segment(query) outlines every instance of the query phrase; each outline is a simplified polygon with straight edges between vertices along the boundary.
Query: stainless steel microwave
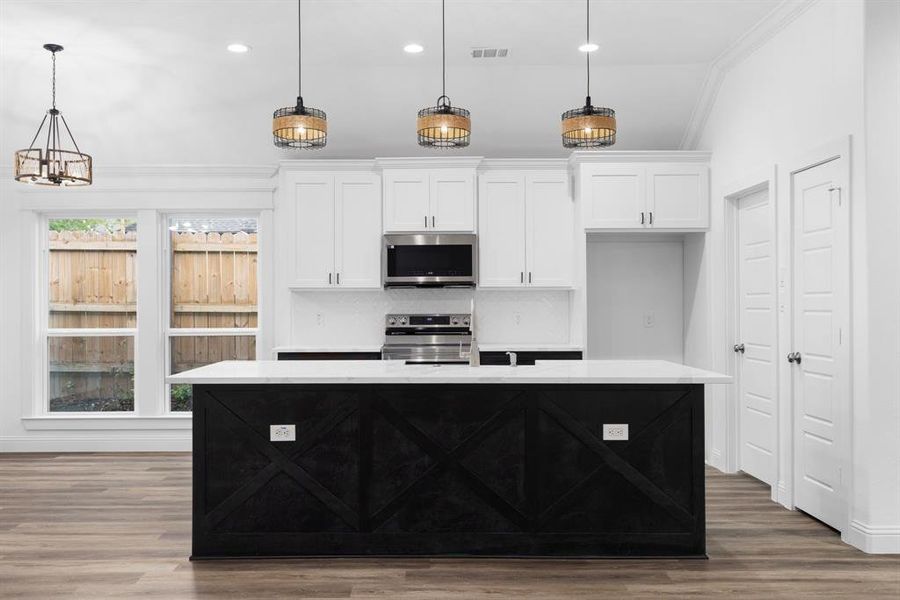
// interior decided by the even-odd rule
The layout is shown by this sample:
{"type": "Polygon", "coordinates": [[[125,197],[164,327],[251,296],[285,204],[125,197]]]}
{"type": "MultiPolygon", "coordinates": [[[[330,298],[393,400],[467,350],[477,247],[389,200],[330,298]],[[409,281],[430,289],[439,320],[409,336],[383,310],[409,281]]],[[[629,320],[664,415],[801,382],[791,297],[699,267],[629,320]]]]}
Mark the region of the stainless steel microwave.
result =
{"type": "Polygon", "coordinates": [[[475,234],[430,234],[384,234],[383,243],[382,264],[383,284],[385,288],[396,287],[475,287],[477,280],[477,240],[475,234]]]}

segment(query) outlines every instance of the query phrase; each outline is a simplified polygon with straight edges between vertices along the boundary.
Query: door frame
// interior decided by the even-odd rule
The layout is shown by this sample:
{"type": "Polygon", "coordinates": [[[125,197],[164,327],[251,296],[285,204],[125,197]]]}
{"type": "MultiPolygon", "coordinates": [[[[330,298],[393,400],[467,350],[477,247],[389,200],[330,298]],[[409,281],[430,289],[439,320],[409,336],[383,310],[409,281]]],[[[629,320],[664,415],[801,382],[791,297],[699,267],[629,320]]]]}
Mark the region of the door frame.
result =
{"type": "MultiPolygon", "coordinates": [[[[726,186],[724,195],[725,239],[725,339],[737,344],[736,336],[739,329],[740,312],[738,308],[739,294],[738,211],[740,200],[751,194],[766,190],[772,207],[770,214],[770,225],[772,233],[775,270],[773,288],[778,294],[778,267],[779,263],[778,222],[777,166],[773,165],[750,170],[745,177],[726,186]]],[[[740,469],[741,435],[740,419],[739,366],[734,352],[728,345],[726,364],[728,373],[734,378],[734,383],[726,387],[726,438],[724,463],[726,472],[737,473],[740,469]]],[[[774,396],[776,407],[774,419],[779,432],[781,397],[780,386],[776,385],[774,396]]],[[[777,357],[781,352],[779,332],[781,321],[776,314],[775,351],[777,357]]],[[[781,454],[782,440],[776,435],[776,464],[781,454]]],[[[771,487],[772,501],[779,502],[777,484],[771,487]]],[[[780,372],[782,365],[776,361],[776,372],[780,372]]]]}
{"type": "MultiPolygon", "coordinates": [[[[794,337],[794,313],[796,308],[794,300],[794,209],[793,181],[796,174],[838,159],[839,185],[842,205],[848,209],[841,213],[835,228],[838,237],[840,270],[832,275],[841,287],[836,299],[836,320],[843,333],[841,345],[837,349],[841,387],[838,396],[848,399],[841,407],[838,426],[841,485],[846,507],[840,528],[843,540],[849,532],[853,474],[852,447],[853,386],[852,365],[851,265],[852,261],[851,228],[852,185],[851,174],[851,136],[847,135],[802,154],[790,161],[780,175],[779,183],[786,199],[778,209],[780,222],[788,224],[782,230],[779,240],[786,252],[781,254],[786,258],[786,293],[780,301],[779,322],[787,325],[779,328],[779,344],[782,349],[789,348],[793,351],[794,337]]],[[[779,371],[779,394],[788,400],[779,407],[780,416],[779,439],[785,441],[783,461],[779,465],[785,467],[782,504],[792,509],[796,508],[794,503],[799,454],[796,450],[795,428],[797,423],[799,406],[793,394],[794,370],[782,367],[779,371]]]]}

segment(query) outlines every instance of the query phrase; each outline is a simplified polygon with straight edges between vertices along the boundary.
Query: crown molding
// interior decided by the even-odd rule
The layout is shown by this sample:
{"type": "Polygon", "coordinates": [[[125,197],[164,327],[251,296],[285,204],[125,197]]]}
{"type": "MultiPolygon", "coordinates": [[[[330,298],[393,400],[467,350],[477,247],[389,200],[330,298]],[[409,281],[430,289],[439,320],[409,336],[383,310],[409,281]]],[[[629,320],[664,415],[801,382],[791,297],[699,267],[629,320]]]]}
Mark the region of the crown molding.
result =
{"type": "Polygon", "coordinates": [[[696,147],[716,100],[718,93],[727,74],[733,67],[745,59],[800,16],[819,0],[784,0],[714,60],[709,66],[704,82],[679,146],[684,150],[690,150],[696,147]]]}
{"type": "Polygon", "coordinates": [[[298,172],[311,171],[324,172],[347,171],[373,171],[377,165],[374,159],[286,159],[278,162],[278,172],[298,172]]]}
{"type": "Polygon", "coordinates": [[[484,159],[478,167],[479,171],[498,171],[521,170],[566,170],[568,166],[568,159],[564,158],[549,158],[545,159],[537,158],[509,159],[497,158],[499,159],[484,159]]]}
{"type": "Polygon", "coordinates": [[[711,153],[704,151],[574,151],[568,160],[569,165],[573,167],[582,164],[605,163],[640,162],[644,163],[651,162],[690,162],[705,163],[709,162],[711,153]]]}
{"type": "Polygon", "coordinates": [[[484,161],[484,157],[476,156],[444,157],[432,157],[404,157],[376,158],[374,162],[377,169],[383,169],[387,168],[398,169],[429,169],[452,168],[468,168],[475,169],[484,161]]]}

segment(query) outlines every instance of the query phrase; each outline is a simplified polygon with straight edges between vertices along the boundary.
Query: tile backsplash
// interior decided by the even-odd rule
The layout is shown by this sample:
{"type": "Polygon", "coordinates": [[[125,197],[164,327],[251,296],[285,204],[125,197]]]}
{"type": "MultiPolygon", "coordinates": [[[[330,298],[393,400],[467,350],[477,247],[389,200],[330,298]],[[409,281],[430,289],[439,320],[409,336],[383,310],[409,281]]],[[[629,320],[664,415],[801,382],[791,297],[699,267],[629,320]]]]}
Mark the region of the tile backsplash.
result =
{"type": "Polygon", "coordinates": [[[476,334],[480,344],[564,344],[569,342],[569,291],[432,289],[398,289],[394,290],[308,292],[296,291],[291,294],[291,338],[289,344],[295,346],[347,347],[352,346],[381,346],[384,334],[384,315],[388,313],[437,313],[468,312],[474,296],[476,309],[476,334]]]}

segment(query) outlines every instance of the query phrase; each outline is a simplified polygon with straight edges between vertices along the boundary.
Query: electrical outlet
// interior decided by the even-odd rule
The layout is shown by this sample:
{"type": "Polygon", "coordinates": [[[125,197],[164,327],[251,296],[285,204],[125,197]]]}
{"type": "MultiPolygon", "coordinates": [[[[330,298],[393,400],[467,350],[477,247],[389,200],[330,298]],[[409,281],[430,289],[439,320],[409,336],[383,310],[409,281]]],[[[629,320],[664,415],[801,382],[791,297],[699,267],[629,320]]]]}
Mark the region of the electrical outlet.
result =
{"type": "Polygon", "coordinates": [[[324,323],[323,315],[320,313],[316,313],[316,322],[317,326],[322,326],[324,323]]]}
{"type": "Polygon", "coordinates": [[[295,425],[291,424],[285,424],[283,425],[270,425],[270,441],[275,442],[283,442],[296,441],[296,434],[295,425]]]}
{"type": "Polygon", "coordinates": [[[519,326],[521,323],[521,317],[520,313],[515,313],[514,316],[514,318],[516,326],[519,326]]]}
{"type": "Polygon", "coordinates": [[[628,441],[629,432],[629,428],[628,424],[603,424],[603,441],[628,441]]]}

